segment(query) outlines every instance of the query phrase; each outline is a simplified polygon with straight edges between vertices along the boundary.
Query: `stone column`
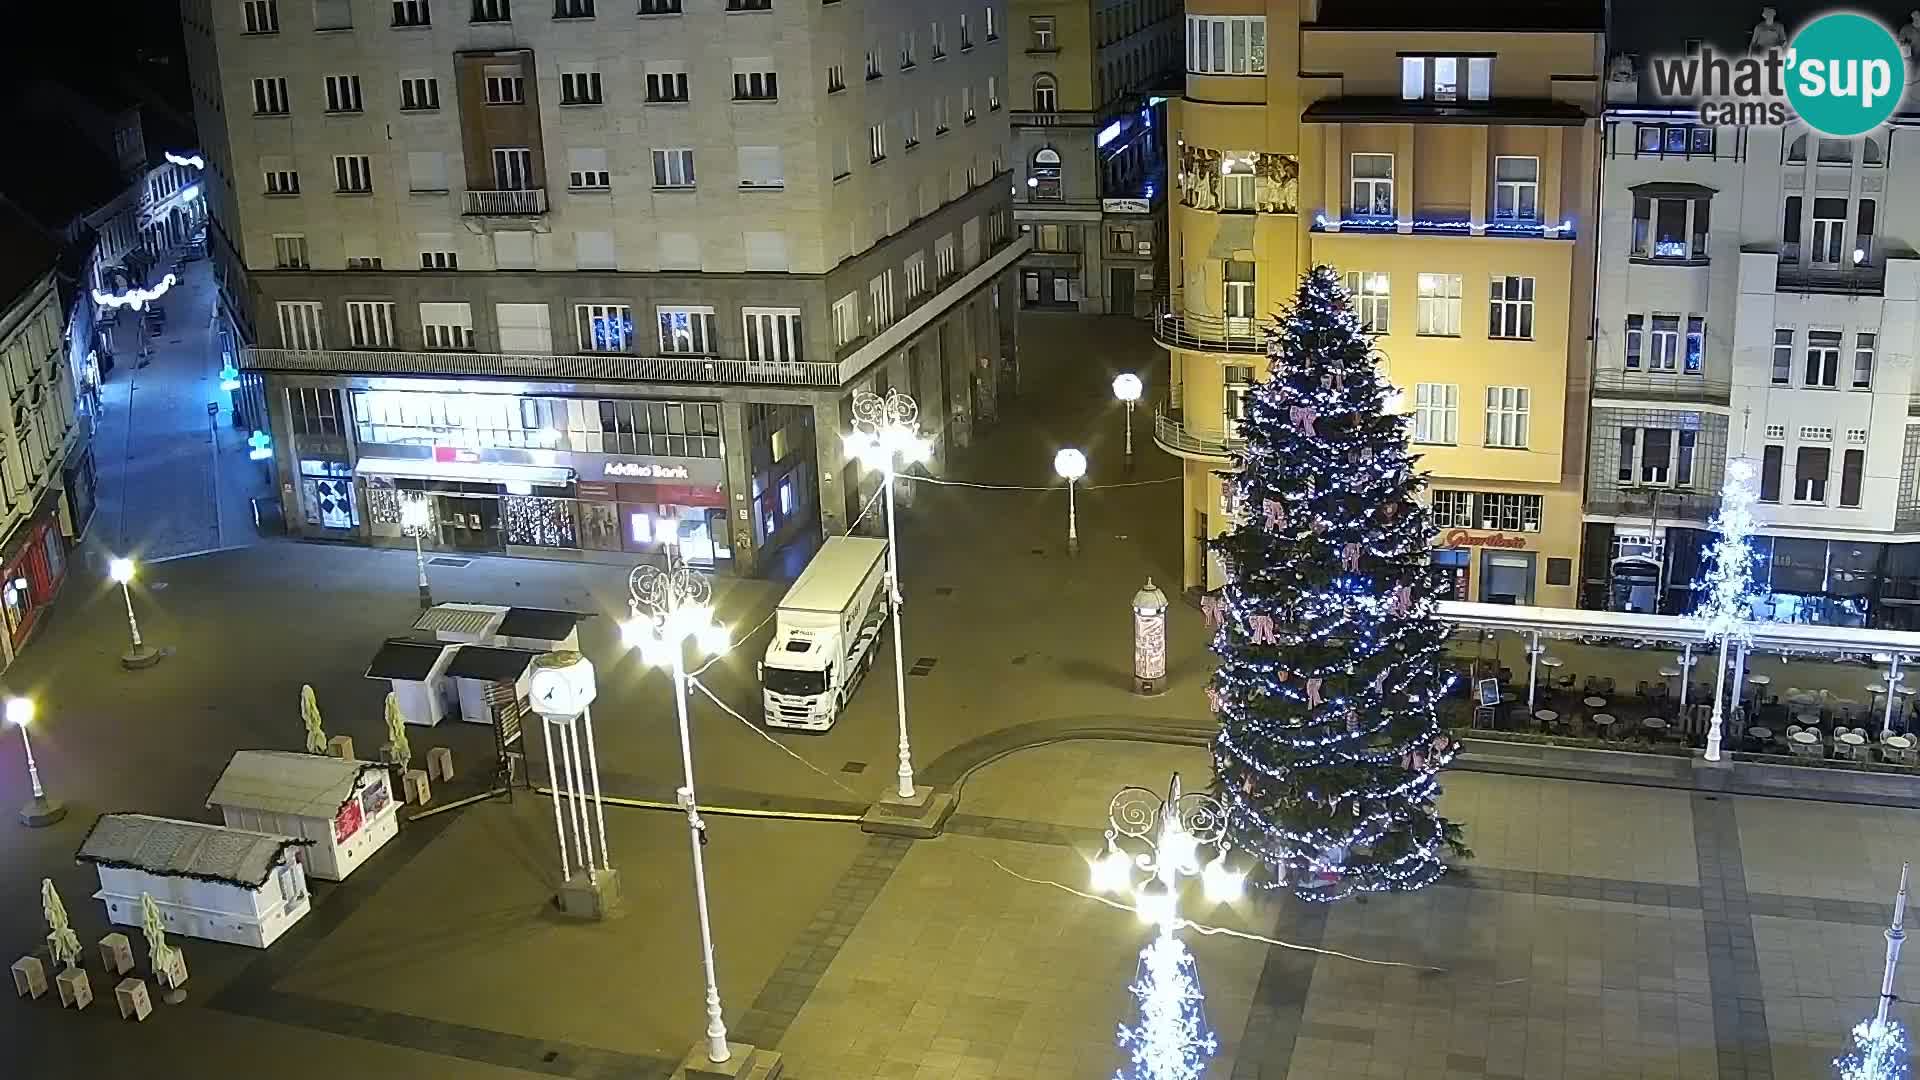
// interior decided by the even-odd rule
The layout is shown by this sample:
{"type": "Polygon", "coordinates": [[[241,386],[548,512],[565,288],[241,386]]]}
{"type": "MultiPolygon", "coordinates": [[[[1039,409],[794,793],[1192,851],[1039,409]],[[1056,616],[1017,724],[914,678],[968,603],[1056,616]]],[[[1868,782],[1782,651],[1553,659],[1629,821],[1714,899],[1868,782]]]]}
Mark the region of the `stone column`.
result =
{"type": "Polygon", "coordinates": [[[728,504],[726,526],[733,555],[735,572],[743,577],[753,574],[757,565],[758,550],[755,541],[752,500],[752,450],[749,439],[745,402],[728,400],[719,403],[723,444],[726,449],[724,460],[728,504]]]}
{"type": "Polygon", "coordinates": [[[839,397],[835,395],[815,401],[812,405],[816,466],[815,471],[823,536],[844,535],[848,526],[846,484],[852,475],[851,464],[845,461],[839,397]]]}

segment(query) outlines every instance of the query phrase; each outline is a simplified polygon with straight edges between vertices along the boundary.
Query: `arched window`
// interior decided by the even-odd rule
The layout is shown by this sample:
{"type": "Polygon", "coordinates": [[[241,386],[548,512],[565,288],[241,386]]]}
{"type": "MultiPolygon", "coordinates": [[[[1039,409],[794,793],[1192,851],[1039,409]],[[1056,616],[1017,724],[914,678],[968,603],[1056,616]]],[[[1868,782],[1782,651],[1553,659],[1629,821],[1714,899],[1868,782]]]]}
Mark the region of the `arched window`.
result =
{"type": "Polygon", "coordinates": [[[1052,148],[1042,148],[1035,153],[1031,163],[1028,183],[1030,198],[1037,200],[1059,200],[1063,198],[1060,154],[1052,148]]]}
{"type": "Polygon", "coordinates": [[[1058,100],[1058,85],[1055,77],[1047,73],[1041,73],[1033,79],[1033,109],[1037,112],[1057,112],[1058,100]]]}

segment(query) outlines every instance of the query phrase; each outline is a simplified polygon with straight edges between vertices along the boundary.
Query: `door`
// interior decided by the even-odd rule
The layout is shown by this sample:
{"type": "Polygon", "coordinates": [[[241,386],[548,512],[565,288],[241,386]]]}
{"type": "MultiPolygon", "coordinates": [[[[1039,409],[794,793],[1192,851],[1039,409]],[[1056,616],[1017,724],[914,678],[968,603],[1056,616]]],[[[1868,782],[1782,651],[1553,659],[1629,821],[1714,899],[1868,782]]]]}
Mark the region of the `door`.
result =
{"type": "Polygon", "coordinates": [[[1481,601],[1487,603],[1530,605],[1534,603],[1534,554],[1483,549],[1481,572],[1481,601]]]}
{"type": "Polygon", "coordinates": [[[1109,313],[1117,315],[1134,315],[1133,303],[1135,286],[1135,269],[1115,267],[1109,269],[1109,284],[1108,289],[1109,313]]]}
{"type": "Polygon", "coordinates": [[[502,550],[499,527],[499,505],[497,499],[454,495],[437,496],[439,518],[445,541],[448,545],[460,550],[502,550]]]}
{"type": "Polygon", "coordinates": [[[1023,284],[1023,298],[1029,304],[1036,304],[1040,302],[1041,294],[1041,282],[1040,275],[1033,271],[1027,271],[1022,274],[1023,284]]]}

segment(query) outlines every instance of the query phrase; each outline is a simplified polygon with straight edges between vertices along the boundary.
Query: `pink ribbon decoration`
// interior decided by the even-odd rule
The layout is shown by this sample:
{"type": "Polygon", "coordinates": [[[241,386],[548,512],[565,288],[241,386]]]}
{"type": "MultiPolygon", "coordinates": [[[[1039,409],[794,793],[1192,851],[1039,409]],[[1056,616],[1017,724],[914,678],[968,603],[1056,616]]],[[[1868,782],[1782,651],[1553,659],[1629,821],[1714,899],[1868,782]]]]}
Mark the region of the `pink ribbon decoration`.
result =
{"type": "Polygon", "coordinates": [[[1200,605],[1208,629],[1217,629],[1222,621],[1224,603],[1218,597],[1206,596],[1201,598],[1200,605]]]}
{"type": "Polygon", "coordinates": [[[1309,707],[1318,707],[1321,703],[1321,693],[1322,679],[1318,677],[1307,678],[1305,685],[1309,707]]]}
{"type": "Polygon", "coordinates": [[[1252,632],[1251,642],[1255,644],[1279,644],[1273,618],[1268,615],[1255,615],[1248,619],[1249,626],[1252,632]]]}
{"type": "Polygon", "coordinates": [[[1356,542],[1349,542],[1343,546],[1342,558],[1345,569],[1354,572],[1358,572],[1361,552],[1361,545],[1356,542]]]}
{"type": "Polygon", "coordinates": [[[1286,522],[1286,513],[1284,504],[1277,500],[1268,499],[1263,501],[1263,510],[1266,528],[1276,530],[1285,528],[1286,522]]]}
{"type": "Polygon", "coordinates": [[[1412,592],[1410,586],[1402,584],[1395,587],[1389,607],[1394,615],[1406,615],[1412,607],[1412,592]]]}
{"type": "Polygon", "coordinates": [[[1318,519],[1314,521],[1312,528],[1316,534],[1324,534],[1330,529],[1331,523],[1323,519],[1318,519]]]}
{"type": "Polygon", "coordinates": [[[1310,437],[1316,437],[1314,423],[1317,418],[1317,411],[1309,407],[1301,406],[1291,406],[1289,410],[1289,422],[1299,429],[1306,435],[1310,437]]]}
{"type": "Polygon", "coordinates": [[[1218,715],[1222,710],[1222,700],[1217,690],[1209,685],[1205,691],[1210,711],[1218,715]]]}

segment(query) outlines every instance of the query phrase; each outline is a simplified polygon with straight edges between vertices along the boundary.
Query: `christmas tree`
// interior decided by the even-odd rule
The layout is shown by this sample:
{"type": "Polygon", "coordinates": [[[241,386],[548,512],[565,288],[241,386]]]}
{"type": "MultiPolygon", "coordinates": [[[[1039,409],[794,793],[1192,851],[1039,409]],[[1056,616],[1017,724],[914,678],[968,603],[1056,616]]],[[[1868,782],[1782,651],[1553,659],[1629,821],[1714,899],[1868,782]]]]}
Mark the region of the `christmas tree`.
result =
{"type": "Polygon", "coordinates": [[[1333,900],[1359,893],[1422,888],[1444,873],[1443,851],[1465,856],[1459,826],[1437,815],[1438,775],[1458,750],[1439,722],[1439,704],[1450,680],[1439,664],[1447,629],[1434,615],[1439,583],[1429,564],[1430,517],[1416,497],[1424,482],[1409,451],[1404,417],[1382,411],[1392,394],[1335,271],[1318,265],[1304,279],[1296,301],[1269,330],[1270,376],[1246,397],[1238,470],[1222,477],[1230,528],[1210,544],[1225,568],[1226,585],[1203,602],[1220,662],[1207,693],[1221,725],[1214,746],[1216,786],[1229,811],[1228,834],[1235,849],[1260,857],[1274,870],[1272,883],[1310,900],[1333,900]]]}

